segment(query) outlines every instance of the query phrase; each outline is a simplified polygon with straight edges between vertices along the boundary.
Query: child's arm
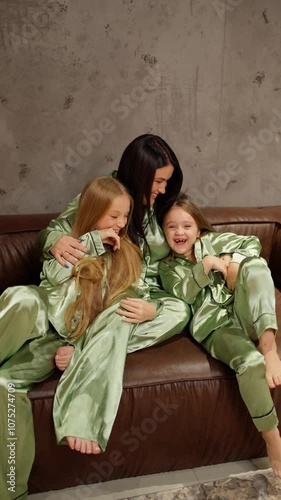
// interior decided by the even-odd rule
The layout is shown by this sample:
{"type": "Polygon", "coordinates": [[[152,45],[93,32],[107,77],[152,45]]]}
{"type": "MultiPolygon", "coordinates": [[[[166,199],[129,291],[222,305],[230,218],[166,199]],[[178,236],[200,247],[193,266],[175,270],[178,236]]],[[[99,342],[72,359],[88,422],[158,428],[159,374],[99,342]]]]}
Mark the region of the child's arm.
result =
{"type": "Polygon", "coordinates": [[[255,236],[243,236],[230,233],[212,233],[210,236],[212,240],[212,245],[217,255],[219,255],[221,260],[224,260],[227,268],[225,277],[228,288],[233,291],[235,287],[240,264],[246,257],[256,257],[260,256],[261,246],[259,239],[255,236]]]}
{"type": "Polygon", "coordinates": [[[204,268],[205,273],[208,275],[211,270],[217,270],[221,272],[224,276],[225,280],[226,279],[227,273],[227,265],[225,261],[225,260],[215,256],[210,255],[203,258],[202,261],[204,268]]]}
{"type": "Polygon", "coordinates": [[[197,296],[202,290],[205,287],[211,283],[209,276],[205,272],[204,266],[202,261],[194,265],[189,266],[187,265],[182,265],[175,261],[166,259],[159,263],[159,272],[163,287],[167,292],[176,297],[183,300],[189,304],[192,304],[195,300],[197,296]]]}
{"type": "MultiPolygon", "coordinates": [[[[256,257],[260,255],[261,249],[261,245],[259,239],[255,236],[245,236],[237,235],[233,233],[209,233],[206,237],[208,236],[216,255],[220,257],[226,254],[232,255],[231,262],[236,262],[240,264],[244,258],[249,257],[256,257]]],[[[201,239],[204,241],[204,235],[201,239]]]]}
{"type": "MultiPolygon", "coordinates": [[[[45,289],[48,301],[48,314],[49,320],[53,325],[59,334],[67,337],[69,333],[66,327],[64,317],[67,307],[72,304],[76,297],[76,290],[75,286],[76,282],[72,275],[73,265],[68,263],[66,267],[61,266],[54,258],[50,260],[46,260],[43,264],[43,269],[41,275],[41,281],[40,286],[45,289]]],[[[94,258],[105,253],[105,249],[98,231],[95,231],[84,234],[82,237],[91,250],[91,257],[94,258]]]]}

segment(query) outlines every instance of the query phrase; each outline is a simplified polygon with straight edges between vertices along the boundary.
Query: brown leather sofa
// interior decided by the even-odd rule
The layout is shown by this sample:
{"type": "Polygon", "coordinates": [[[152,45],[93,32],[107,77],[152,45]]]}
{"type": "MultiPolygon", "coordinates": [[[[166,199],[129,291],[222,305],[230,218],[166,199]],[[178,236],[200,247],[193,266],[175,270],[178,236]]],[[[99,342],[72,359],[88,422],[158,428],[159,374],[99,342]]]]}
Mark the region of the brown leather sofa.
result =
{"type": "MultiPolygon", "coordinates": [[[[264,443],[254,426],[240,397],[234,373],[227,367],[211,358],[191,339],[186,331],[161,345],[128,355],[126,365],[122,399],[106,452],[98,456],[86,456],[72,450],[67,446],[57,446],[52,423],[52,408],[54,393],[60,375],[57,371],[48,380],[35,386],[29,393],[33,408],[36,439],[36,456],[29,484],[32,493],[115,479],[259,457],[265,455],[264,443]]],[[[37,231],[46,226],[54,214],[14,215],[0,216],[0,286],[2,291],[9,286],[20,284],[37,284],[39,280],[39,251],[36,241],[37,231]]],[[[281,207],[251,208],[221,208],[204,208],[211,221],[218,230],[257,235],[260,239],[263,247],[263,255],[268,261],[276,287],[278,316],[281,323],[281,291],[281,268],[280,264],[281,250],[281,207]]],[[[272,394],[281,420],[281,390],[275,389],[272,394]]],[[[281,335],[277,336],[280,355],[281,353],[281,335]]]]}

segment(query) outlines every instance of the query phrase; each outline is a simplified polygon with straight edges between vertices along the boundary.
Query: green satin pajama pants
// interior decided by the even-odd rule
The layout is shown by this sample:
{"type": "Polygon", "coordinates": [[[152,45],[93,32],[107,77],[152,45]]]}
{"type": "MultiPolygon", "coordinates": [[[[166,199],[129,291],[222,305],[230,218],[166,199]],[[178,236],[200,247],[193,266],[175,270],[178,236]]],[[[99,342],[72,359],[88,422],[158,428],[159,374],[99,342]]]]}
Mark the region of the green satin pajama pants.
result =
{"type": "Polygon", "coordinates": [[[266,328],[277,330],[277,323],[275,311],[275,297],[274,286],[269,269],[263,259],[253,258],[247,258],[241,263],[237,279],[234,300],[234,305],[230,311],[230,318],[227,324],[213,331],[201,345],[215,358],[223,362],[235,371],[241,395],[246,405],[255,425],[260,432],[274,429],[278,424],[277,415],[268,385],[265,378],[265,366],[264,357],[257,349],[255,345],[266,328]]]}
{"type": "MultiPolygon", "coordinates": [[[[165,292],[160,291],[150,295],[152,299],[159,300],[161,304],[154,319],[138,325],[132,325],[122,322],[120,316],[115,313],[117,304],[100,314],[77,343],[71,363],[60,379],[57,389],[54,404],[54,423],[58,441],[65,442],[65,437],[71,435],[97,441],[104,451],[111,431],[121,398],[124,366],[127,353],[148,347],[164,341],[181,331],[189,320],[189,307],[183,302],[168,296],[165,292]]],[[[65,344],[50,327],[47,318],[47,307],[44,293],[39,287],[15,287],[6,290],[0,299],[0,343],[2,364],[0,366],[0,437],[1,441],[0,498],[7,499],[27,498],[27,483],[34,457],[34,435],[31,405],[26,393],[34,384],[47,378],[54,370],[54,356],[58,347],[65,344]],[[11,472],[9,460],[13,459],[8,446],[10,442],[15,444],[16,492],[8,491],[7,474],[11,472]],[[14,424],[17,441],[8,440],[9,430],[7,421],[8,411],[12,411],[15,405],[16,418],[14,424]],[[7,400],[12,397],[7,389],[8,385],[16,388],[14,401],[7,400]]]]}

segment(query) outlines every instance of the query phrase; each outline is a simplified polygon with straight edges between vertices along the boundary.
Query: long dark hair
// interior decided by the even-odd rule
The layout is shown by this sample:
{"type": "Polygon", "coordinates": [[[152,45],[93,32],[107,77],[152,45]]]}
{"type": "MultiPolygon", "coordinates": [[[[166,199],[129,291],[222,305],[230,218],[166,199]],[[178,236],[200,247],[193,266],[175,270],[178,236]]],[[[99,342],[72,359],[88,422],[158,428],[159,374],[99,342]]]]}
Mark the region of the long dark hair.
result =
{"type": "Polygon", "coordinates": [[[134,201],[134,208],[128,231],[129,236],[135,243],[139,244],[140,237],[146,241],[143,226],[143,219],[146,212],[150,213],[150,197],[156,169],[166,166],[170,164],[174,167],[173,173],[167,184],[166,192],[157,197],[155,203],[155,212],[158,224],[161,226],[165,214],[175,200],[181,189],[183,177],[182,171],[178,160],[175,154],[168,144],[159,136],[152,134],[144,134],[134,139],[125,149],[121,157],[117,173],[117,179],[121,181],[128,189],[134,201]],[[145,198],[146,204],[143,203],[145,198]]]}

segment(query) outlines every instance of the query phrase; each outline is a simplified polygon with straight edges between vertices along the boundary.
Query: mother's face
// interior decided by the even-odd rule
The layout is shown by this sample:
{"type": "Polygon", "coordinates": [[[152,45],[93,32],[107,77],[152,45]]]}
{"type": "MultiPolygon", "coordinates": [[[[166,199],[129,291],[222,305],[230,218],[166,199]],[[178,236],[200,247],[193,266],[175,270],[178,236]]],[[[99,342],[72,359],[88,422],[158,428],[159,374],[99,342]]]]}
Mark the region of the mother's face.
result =
{"type": "Polygon", "coordinates": [[[167,164],[169,165],[156,169],[154,178],[151,191],[150,200],[150,207],[154,204],[156,199],[159,194],[164,194],[166,190],[167,183],[173,174],[174,168],[171,164],[167,164]]]}

